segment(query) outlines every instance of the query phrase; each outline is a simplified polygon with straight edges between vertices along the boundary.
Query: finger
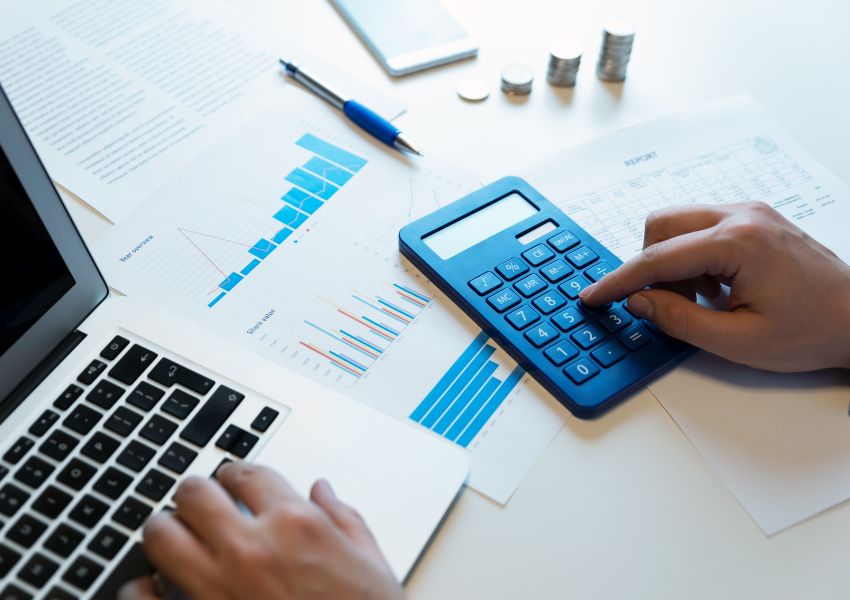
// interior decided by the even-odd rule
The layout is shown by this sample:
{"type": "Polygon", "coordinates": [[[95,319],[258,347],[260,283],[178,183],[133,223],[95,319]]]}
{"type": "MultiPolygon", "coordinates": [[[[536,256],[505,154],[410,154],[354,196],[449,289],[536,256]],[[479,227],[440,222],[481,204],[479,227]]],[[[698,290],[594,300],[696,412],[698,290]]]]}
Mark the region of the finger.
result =
{"type": "Polygon", "coordinates": [[[384,564],[385,560],[370,529],[358,511],[339,500],[329,483],[322,478],[313,484],[310,494],[310,499],[325,512],[336,526],[356,544],[384,564]]]}
{"type": "Polygon", "coordinates": [[[214,480],[198,477],[189,477],[180,486],[175,494],[176,515],[186,524],[200,541],[214,550],[222,548],[235,536],[241,535],[247,528],[245,516],[240,512],[232,497],[214,480]]]}
{"type": "Polygon", "coordinates": [[[761,325],[762,318],[754,313],[743,311],[726,312],[705,308],[673,292],[652,289],[639,291],[628,298],[628,309],[635,314],[651,321],[666,334],[723,357],[738,362],[746,359],[751,352],[747,346],[752,344],[761,325]]]}
{"type": "Polygon", "coordinates": [[[653,284],[693,279],[706,274],[732,276],[736,270],[732,258],[732,247],[722,237],[713,235],[712,229],[685,234],[656,244],[645,249],[638,255],[607,275],[598,282],[584,289],[580,294],[582,301],[592,305],[605,303],[621,299],[631,293],[653,284]]]}
{"type": "Polygon", "coordinates": [[[210,585],[215,585],[212,581],[215,574],[215,568],[212,553],[186,527],[180,520],[170,513],[159,513],[148,520],[144,528],[144,548],[149,559],[162,573],[193,598],[202,598],[210,585]]]}
{"type": "Polygon", "coordinates": [[[244,463],[229,463],[220,468],[217,474],[217,479],[225,489],[235,498],[242,501],[254,514],[259,514],[272,507],[288,501],[303,501],[300,495],[275,471],[266,467],[244,463]]]}
{"type": "Polygon", "coordinates": [[[160,600],[156,590],[155,584],[152,577],[143,577],[127,583],[119,590],[117,600],[160,600]]]}
{"type": "Polygon", "coordinates": [[[721,290],[721,284],[715,276],[705,275],[697,278],[693,281],[696,292],[700,295],[706,298],[711,299],[717,298],[720,294],[721,290]]]}
{"type": "Polygon", "coordinates": [[[692,232],[710,228],[718,224],[728,212],[724,207],[704,205],[689,205],[672,207],[653,212],[646,218],[644,236],[644,248],[668,239],[692,232]]]}
{"type": "Polygon", "coordinates": [[[696,300],[696,290],[694,280],[685,280],[687,281],[682,281],[662,283],[657,284],[652,287],[655,289],[664,289],[678,294],[693,301],[696,300]]]}

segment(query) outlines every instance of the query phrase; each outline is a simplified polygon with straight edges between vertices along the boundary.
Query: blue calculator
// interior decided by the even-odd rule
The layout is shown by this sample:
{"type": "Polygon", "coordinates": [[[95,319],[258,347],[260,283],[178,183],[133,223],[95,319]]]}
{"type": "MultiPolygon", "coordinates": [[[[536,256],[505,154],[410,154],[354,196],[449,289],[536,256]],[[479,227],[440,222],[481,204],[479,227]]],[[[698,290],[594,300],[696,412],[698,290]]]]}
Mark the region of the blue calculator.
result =
{"type": "Polygon", "coordinates": [[[404,227],[399,233],[400,252],[410,260],[551,393],[576,416],[583,418],[594,418],[694,352],[693,347],[662,334],[655,326],[630,314],[624,301],[597,308],[581,304],[578,293],[622,264],[611,252],[519,177],[509,177],[497,181],[404,227]]]}

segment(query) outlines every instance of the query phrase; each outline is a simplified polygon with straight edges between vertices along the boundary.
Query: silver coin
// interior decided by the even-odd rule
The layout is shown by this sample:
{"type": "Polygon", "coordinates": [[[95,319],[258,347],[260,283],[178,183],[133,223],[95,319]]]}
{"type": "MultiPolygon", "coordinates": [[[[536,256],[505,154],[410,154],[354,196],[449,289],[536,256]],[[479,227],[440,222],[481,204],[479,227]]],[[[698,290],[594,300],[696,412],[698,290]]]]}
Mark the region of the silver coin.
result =
{"type": "Polygon", "coordinates": [[[636,31],[634,23],[630,20],[625,18],[614,18],[605,22],[603,26],[603,31],[612,36],[620,38],[627,38],[635,36],[636,31]]]}
{"type": "Polygon", "coordinates": [[[456,90],[458,95],[464,100],[472,102],[479,102],[484,100],[489,97],[490,91],[489,85],[484,80],[478,79],[469,79],[463,81],[458,84],[456,90]]]}
{"type": "Polygon", "coordinates": [[[550,58],[550,62],[575,62],[580,61],[582,54],[582,46],[575,41],[568,38],[564,38],[552,41],[549,47],[550,58]]]}
{"type": "Polygon", "coordinates": [[[526,95],[531,92],[534,76],[533,71],[527,66],[520,64],[512,64],[503,68],[501,75],[501,90],[507,94],[516,95],[526,95]]]}

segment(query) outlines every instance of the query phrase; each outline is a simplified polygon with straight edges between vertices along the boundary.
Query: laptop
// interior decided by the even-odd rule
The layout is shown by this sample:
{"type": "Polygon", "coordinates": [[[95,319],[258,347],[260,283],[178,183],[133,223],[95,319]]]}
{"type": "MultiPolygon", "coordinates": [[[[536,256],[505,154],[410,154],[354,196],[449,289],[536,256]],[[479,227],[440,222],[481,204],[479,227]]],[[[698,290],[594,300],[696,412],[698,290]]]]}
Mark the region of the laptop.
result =
{"type": "Polygon", "coordinates": [[[318,477],[328,478],[341,498],[363,513],[396,576],[403,580],[453,503],[468,473],[466,454],[451,444],[350,400],[230,345],[191,325],[128,298],[112,297],[4,93],[0,95],[0,385],[0,599],[112,598],[125,581],[153,572],[140,544],[142,527],[149,516],[169,507],[180,481],[190,475],[210,476],[224,460],[246,460],[275,467],[303,494],[318,477]]]}

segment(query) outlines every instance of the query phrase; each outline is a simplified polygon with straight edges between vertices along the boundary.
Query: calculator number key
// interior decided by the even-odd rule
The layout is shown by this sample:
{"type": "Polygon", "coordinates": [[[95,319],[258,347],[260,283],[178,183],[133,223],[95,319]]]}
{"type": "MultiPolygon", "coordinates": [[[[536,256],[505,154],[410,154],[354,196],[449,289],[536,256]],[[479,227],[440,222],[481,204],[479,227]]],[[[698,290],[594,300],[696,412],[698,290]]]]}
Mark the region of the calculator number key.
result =
{"type": "Polygon", "coordinates": [[[595,252],[586,246],[582,246],[572,251],[567,254],[567,258],[574,267],[581,269],[591,264],[599,258],[595,252]]]}
{"type": "Polygon", "coordinates": [[[474,291],[480,295],[484,295],[491,291],[496,289],[502,285],[501,280],[492,272],[489,271],[469,281],[468,284],[474,291]]]}
{"type": "Polygon", "coordinates": [[[573,269],[562,260],[556,260],[542,268],[540,271],[543,276],[551,283],[555,283],[563,279],[573,273],[573,269]]]}
{"type": "Polygon", "coordinates": [[[528,272],[529,268],[524,262],[517,258],[512,258],[496,267],[497,273],[507,280],[512,280],[528,272]]]}
{"type": "Polygon", "coordinates": [[[546,262],[555,256],[555,254],[550,248],[542,244],[540,244],[522,253],[523,258],[533,266],[538,266],[546,262]]]}
{"type": "Polygon", "coordinates": [[[540,319],[540,315],[533,309],[527,306],[523,306],[518,309],[506,315],[506,319],[515,329],[520,330],[536,322],[540,319]]]}
{"type": "Polygon", "coordinates": [[[513,285],[524,297],[528,297],[532,296],[548,287],[548,284],[541,278],[537,275],[533,274],[513,285]]]}
{"type": "Polygon", "coordinates": [[[626,351],[620,345],[615,342],[609,342],[594,350],[591,354],[592,358],[603,367],[609,367],[623,359],[626,355],[626,351]]]}
{"type": "Polygon", "coordinates": [[[591,284],[582,276],[575,276],[559,286],[560,291],[564,293],[569,299],[573,300],[577,299],[579,294],[582,290],[591,284]]]}
{"type": "Polygon", "coordinates": [[[544,322],[536,325],[524,333],[524,335],[537,349],[545,345],[559,337],[559,332],[547,322],[544,322]]]}
{"type": "Polygon", "coordinates": [[[603,341],[604,337],[604,332],[594,325],[590,325],[572,334],[571,338],[583,349],[588,349],[603,341]]]}
{"type": "Polygon", "coordinates": [[[579,239],[572,233],[568,231],[563,231],[548,239],[549,245],[559,252],[562,253],[576,246],[580,243],[579,239]]]}
{"type": "Polygon", "coordinates": [[[579,385],[592,378],[599,373],[599,369],[592,361],[587,358],[583,358],[569,365],[563,369],[564,374],[568,376],[575,384],[579,385]]]}
{"type": "Polygon", "coordinates": [[[628,326],[632,321],[631,317],[622,310],[618,309],[613,309],[608,312],[599,318],[599,322],[609,333],[614,333],[628,326]]]}
{"type": "Polygon", "coordinates": [[[566,304],[566,299],[558,293],[551,291],[553,292],[548,292],[534,299],[532,303],[540,312],[547,315],[557,310],[566,304]]]}
{"type": "Polygon", "coordinates": [[[619,341],[627,348],[630,350],[636,350],[648,343],[651,339],[651,334],[642,326],[639,325],[622,333],[618,337],[619,341]]]}
{"type": "Polygon", "coordinates": [[[551,318],[555,325],[563,331],[567,332],[582,324],[586,321],[585,317],[578,310],[573,307],[570,307],[551,318]]]}
{"type": "Polygon", "coordinates": [[[510,289],[505,289],[487,298],[487,303],[494,309],[500,313],[515,306],[521,302],[521,298],[517,293],[510,289]]]}
{"type": "Polygon", "coordinates": [[[571,344],[565,340],[562,340],[544,350],[544,354],[550,362],[556,366],[560,366],[578,355],[578,350],[571,344]]]}
{"type": "Polygon", "coordinates": [[[610,272],[614,270],[609,263],[602,261],[585,271],[587,278],[594,282],[597,282],[610,272]]]}

